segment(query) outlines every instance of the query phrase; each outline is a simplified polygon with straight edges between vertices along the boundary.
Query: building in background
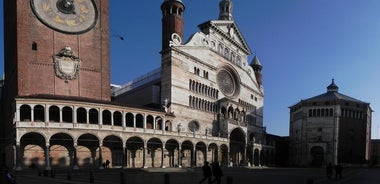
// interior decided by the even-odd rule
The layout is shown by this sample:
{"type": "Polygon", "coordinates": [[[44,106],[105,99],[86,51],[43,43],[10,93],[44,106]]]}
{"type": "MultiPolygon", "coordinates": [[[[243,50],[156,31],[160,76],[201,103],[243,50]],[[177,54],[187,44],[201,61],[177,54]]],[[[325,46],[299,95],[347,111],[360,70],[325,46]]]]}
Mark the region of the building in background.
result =
{"type": "Polygon", "coordinates": [[[273,164],[275,159],[275,144],[267,139],[263,119],[263,109],[264,93],[262,83],[261,65],[257,56],[250,62],[247,57],[252,53],[233,19],[231,0],[221,0],[219,4],[220,11],[219,18],[199,25],[200,31],[194,34],[187,43],[183,43],[183,15],[186,5],[180,0],[164,0],[161,6],[162,14],[162,38],[161,67],[124,85],[110,85],[109,34],[109,1],[101,0],[75,1],[59,0],[4,1],[5,37],[5,76],[1,100],[1,141],[1,162],[20,171],[24,167],[37,166],[49,170],[53,167],[68,167],[76,169],[80,167],[97,167],[102,168],[105,161],[109,159],[111,167],[186,167],[202,165],[205,160],[219,162],[223,165],[266,165],[273,164]]]}
{"type": "Polygon", "coordinates": [[[338,87],[332,79],[332,83],[327,88],[327,92],[320,95],[303,100],[290,107],[290,129],[289,136],[290,142],[289,146],[290,152],[289,164],[293,165],[310,166],[319,166],[327,163],[338,164],[336,163],[347,164],[365,164],[370,158],[371,117],[372,111],[370,104],[345,95],[338,91],[338,87]]]}

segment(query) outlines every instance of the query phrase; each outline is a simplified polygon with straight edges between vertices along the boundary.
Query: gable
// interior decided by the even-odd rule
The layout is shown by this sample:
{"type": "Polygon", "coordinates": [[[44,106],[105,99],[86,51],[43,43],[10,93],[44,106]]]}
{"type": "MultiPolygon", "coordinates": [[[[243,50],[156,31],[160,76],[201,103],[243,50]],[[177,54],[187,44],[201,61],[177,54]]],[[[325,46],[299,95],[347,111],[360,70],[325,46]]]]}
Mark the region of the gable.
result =
{"type": "Polygon", "coordinates": [[[252,54],[252,53],[249,47],[239,29],[234,21],[224,20],[215,20],[213,21],[209,21],[199,25],[198,27],[206,34],[211,33],[209,32],[214,32],[219,34],[226,40],[242,50],[246,55],[248,55],[252,54]]]}

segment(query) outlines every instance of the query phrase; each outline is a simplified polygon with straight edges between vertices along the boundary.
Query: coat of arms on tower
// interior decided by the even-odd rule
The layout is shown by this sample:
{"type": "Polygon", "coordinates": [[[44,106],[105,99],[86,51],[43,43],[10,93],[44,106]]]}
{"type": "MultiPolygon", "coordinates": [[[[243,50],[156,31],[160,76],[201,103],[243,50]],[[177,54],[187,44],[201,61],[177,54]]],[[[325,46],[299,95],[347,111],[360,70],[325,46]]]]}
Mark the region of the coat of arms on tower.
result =
{"type": "Polygon", "coordinates": [[[69,46],[65,46],[65,47],[61,49],[59,53],[53,56],[54,65],[55,69],[56,76],[62,79],[66,82],[69,80],[73,80],[77,78],[79,72],[80,62],[80,58],[74,55],[72,50],[69,46]]]}

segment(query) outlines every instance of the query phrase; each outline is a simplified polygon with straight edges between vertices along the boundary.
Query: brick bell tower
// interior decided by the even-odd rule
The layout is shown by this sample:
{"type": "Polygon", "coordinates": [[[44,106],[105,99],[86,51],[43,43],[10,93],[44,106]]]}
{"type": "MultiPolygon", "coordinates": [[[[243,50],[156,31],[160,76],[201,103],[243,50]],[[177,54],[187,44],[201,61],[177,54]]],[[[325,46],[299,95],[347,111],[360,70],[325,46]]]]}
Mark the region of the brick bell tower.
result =
{"type": "Polygon", "coordinates": [[[182,40],[183,38],[183,16],[182,16],[185,9],[185,7],[181,0],[166,0],[161,4],[162,16],[162,51],[166,50],[165,49],[169,48],[170,42],[172,40],[182,40]],[[173,33],[177,33],[175,34],[173,36],[173,33]]]}
{"type": "Polygon", "coordinates": [[[106,101],[110,101],[109,36],[109,0],[4,0],[5,38],[5,69],[4,97],[13,98],[19,96],[62,96],[106,101]]]}

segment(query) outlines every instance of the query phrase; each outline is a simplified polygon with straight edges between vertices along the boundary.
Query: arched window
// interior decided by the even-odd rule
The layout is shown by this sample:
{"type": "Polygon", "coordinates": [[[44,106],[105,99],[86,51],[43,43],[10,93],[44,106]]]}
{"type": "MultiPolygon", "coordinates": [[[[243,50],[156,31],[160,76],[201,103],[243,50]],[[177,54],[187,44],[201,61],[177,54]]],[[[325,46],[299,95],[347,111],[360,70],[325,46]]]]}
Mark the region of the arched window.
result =
{"type": "Polygon", "coordinates": [[[98,110],[94,109],[90,109],[89,112],[89,123],[92,124],[97,124],[99,123],[98,119],[99,121],[98,117],[99,118],[98,110]]]}
{"type": "Polygon", "coordinates": [[[134,115],[131,113],[127,113],[126,116],[126,127],[134,127],[134,115]]]}
{"type": "Polygon", "coordinates": [[[27,122],[31,121],[31,107],[28,105],[22,105],[20,108],[20,121],[24,121],[27,122]]]}
{"type": "Polygon", "coordinates": [[[49,121],[52,122],[60,122],[60,111],[58,107],[56,106],[50,106],[49,109],[49,121]]]}
{"type": "Polygon", "coordinates": [[[102,115],[102,121],[103,125],[111,125],[111,112],[108,110],[103,110],[102,115]]]}
{"type": "Polygon", "coordinates": [[[34,121],[37,122],[44,122],[45,120],[45,110],[43,106],[41,105],[36,105],[34,108],[34,121]]]}
{"type": "Polygon", "coordinates": [[[143,115],[139,114],[137,114],[136,117],[136,128],[143,128],[143,115]]]}
{"type": "Polygon", "coordinates": [[[146,124],[146,128],[149,129],[153,129],[154,127],[154,121],[153,116],[149,115],[147,117],[146,124]]]}
{"type": "Polygon", "coordinates": [[[162,118],[160,117],[156,117],[156,121],[155,119],[156,125],[156,130],[162,130],[162,118]]]}
{"type": "Polygon", "coordinates": [[[114,124],[114,126],[122,126],[122,116],[121,112],[117,111],[116,110],[113,114],[114,124]]]}
{"type": "Polygon", "coordinates": [[[82,123],[86,124],[87,122],[87,112],[85,108],[83,108],[81,107],[77,109],[77,123],[82,123]]]}
{"type": "Polygon", "coordinates": [[[73,113],[71,108],[67,106],[66,106],[62,108],[62,120],[63,122],[72,123],[73,121],[73,113]]]}

